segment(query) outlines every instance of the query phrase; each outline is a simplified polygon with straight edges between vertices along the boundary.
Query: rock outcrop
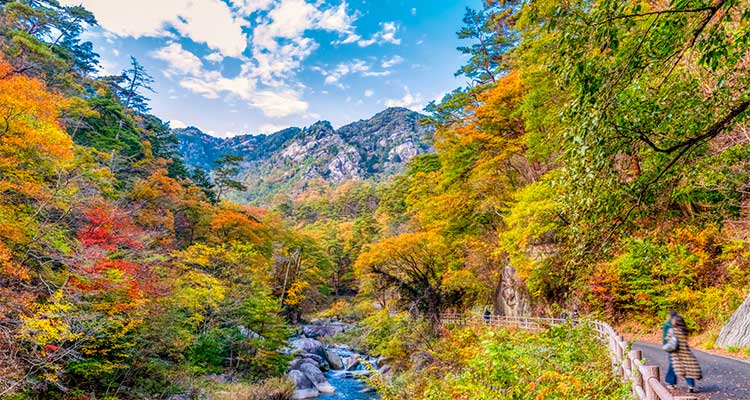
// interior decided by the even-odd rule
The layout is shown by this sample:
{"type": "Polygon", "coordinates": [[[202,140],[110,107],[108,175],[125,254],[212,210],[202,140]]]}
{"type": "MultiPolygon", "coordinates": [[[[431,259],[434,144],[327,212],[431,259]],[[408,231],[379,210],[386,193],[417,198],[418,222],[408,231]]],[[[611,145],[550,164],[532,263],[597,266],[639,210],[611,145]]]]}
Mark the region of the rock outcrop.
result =
{"type": "Polygon", "coordinates": [[[734,347],[743,348],[750,348],[750,296],[745,300],[742,304],[735,312],[729,321],[722,329],[716,341],[716,345],[722,348],[734,347]]]}
{"type": "Polygon", "coordinates": [[[531,300],[525,282],[518,278],[515,269],[507,265],[503,271],[500,284],[496,290],[494,302],[495,312],[497,315],[510,316],[527,316],[531,315],[531,300]]]}

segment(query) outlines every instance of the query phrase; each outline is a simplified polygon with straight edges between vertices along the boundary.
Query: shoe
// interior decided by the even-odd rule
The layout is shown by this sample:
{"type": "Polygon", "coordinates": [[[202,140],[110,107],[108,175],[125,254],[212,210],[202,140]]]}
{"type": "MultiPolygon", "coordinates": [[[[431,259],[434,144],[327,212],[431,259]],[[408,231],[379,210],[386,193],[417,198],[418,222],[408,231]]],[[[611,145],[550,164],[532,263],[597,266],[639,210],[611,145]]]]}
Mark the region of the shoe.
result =
{"type": "Polygon", "coordinates": [[[694,387],[689,387],[688,390],[689,393],[696,393],[699,391],[694,387]]]}

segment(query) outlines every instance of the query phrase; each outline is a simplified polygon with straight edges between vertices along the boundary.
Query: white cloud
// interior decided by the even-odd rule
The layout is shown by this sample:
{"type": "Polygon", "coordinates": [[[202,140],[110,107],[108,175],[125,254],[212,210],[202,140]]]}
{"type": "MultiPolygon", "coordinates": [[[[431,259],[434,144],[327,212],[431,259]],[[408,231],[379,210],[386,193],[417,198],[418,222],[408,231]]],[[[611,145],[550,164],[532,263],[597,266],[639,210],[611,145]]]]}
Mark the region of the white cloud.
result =
{"type": "Polygon", "coordinates": [[[291,76],[300,68],[302,61],[308,57],[319,45],[313,40],[303,36],[306,31],[313,30],[321,30],[337,32],[348,37],[355,35],[353,24],[357,17],[357,14],[347,14],[347,4],[344,0],[339,6],[326,9],[319,8],[319,2],[315,5],[308,3],[304,0],[279,0],[275,7],[265,17],[259,18],[258,26],[254,30],[252,42],[256,64],[255,72],[266,84],[275,85],[278,80],[291,76]]]}
{"type": "Polygon", "coordinates": [[[391,75],[392,71],[366,71],[368,72],[363,72],[362,75],[366,77],[382,77],[391,75]]]}
{"type": "Polygon", "coordinates": [[[291,115],[305,113],[309,107],[308,103],[300,99],[301,95],[300,93],[291,89],[285,89],[281,91],[264,91],[258,92],[252,102],[254,106],[262,110],[266,116],[273,117],[283,117],[291,115]]]}
{"type": "Polygon", "coordinates": [[[403,97],[399,99],[387,99],[384,104],[388,107],[403,107],[412,109],[417,110],[421,110],[423,107],[423,99],[421,93],[417,93],[416,95],[413,95],[408,87],[404,87],[405,93],[403,97]]]}
{"type": "Polygon", "coordinates": [[[342,89],[347,87],[339,81],[346,76],[356,74],[366,77],[379,77],[391,75],[391,71],[373,71],[371,66],[364,61],[359,59],[355,59],[347,63],[341,63],[337,65],[332,69],[328,70],[320,67],[313,67],[312,69],[318,72],[325,77],[324,82],[329,85],[335,85],[342,89]]]}
{"type": "Polygon", "coordinates": [[[187,127],[188,125],[182,121],[180,120],[175,119],[168,121],[172,129],[182,129],[187,127]]]}
{"type": "Polygon", "coordinates": [[[364,91],[364,96],[370,98],[368,97],[372,97],[374,95],[374,91],[372,89],[368,89],[364,91]]]}
{"type": "Polygon", "coordinates": [[[302,100],[302,92],[282,85],[272,88],[259,88],[257,78],[252,75],[252,64],[244,64],[238,76],[227,78],[217,71],[208,71],[204,70],[197,74],[183,78],[179,85],[186,89],[209,99],[217,99],[223,96],[232,99],[239,99],[250,107],[260,109],[267,117],[283,117],[296,114],[304,114],[308,108],[308,103],[302,100]]]}
{"type": "Polygon", "coordinates": [[[256,78],[250,73],[251,64],[247,64],[242,67],[240,74],[232,78],[228,78],[215,71],[205,71],[199,76],[192,76],[184,79],[179,83],[184,88],[210,99],[215,99],[225,96],[238,99],[244,102],[250,107],[260,109],[267,117],[281,117],[305,113],[310,105],[302,99],[302,92],[282,85],[267,89],[259,88],[256,78]]]}
{"type": "MultiPolygon", "coordinates": [[[[232,104],[243,103],[273,118],[294,115],[310,116],[309,105],[304,99],[305,87],[297,79],[297,74],[306,59],[320,46],[308,33],[315,30],[331,32],[338,35],[340,43],[358,43],[364,40],[356,31],[355,24],[360,14],[350,9],[348,0],[337,1],[333,4],[320,0],[129,0],[127,7],[112,0],[60,0],[63,5],[82,5],[94,13],[102,28],[100,35],[110,42],[119,37],[149,37],[165,39],[166,43],[149,54],[166,63],[165,75],[178,79],[182,88],[209,99],[222,99],[232,104]],[[234,58],[242,63],[240,72],[230,74],[219,67],[227,58],[234,58]],[[192,46],[186,40],[191,41],[199,46],[192,46]]],[[[339,65],[324,76],[328,84],[340,86],[342,77],[351,74],[359,74],[363,76],[386,76],[390,71],[375,71],[363,61],[356,60],[348,65],[339,65]]],[[[392,22],[381,23],[380,31],[371,36],[372,43],[401,43],[396,37],[398,26],[392,22]]],[[[115,68],[102,59],[103,68],[110,73],[115,68]]]]}
{"type": "Polygon", "coordinates": [[[248,22],[232,11],[226,3],[220,0],[129,0],[126,7],[119,2],[96,0],[61,0],[61,5],[82,5],[93,12],[102,28],[115,35],[126,37],[174,37],[173,31],[198,43],[205,43],[209,48],[220,51],[223,55],[239,57],[247,47],[247,39],[241,28],[249,26],[248,22]]]}
{"type": "Polygon", "coordinates": [[[377,44],[382,45],[386,43],[389,43],[397,45],[401,45],[401,39],[395,37],[398,30],[398,27],[395,22],[386,22],[380,24],[382,29],[378,32],[373,35],[370,39],[362,39],[357,42],[360,47],[367,47],[373,44],[377,44]]]}
{"type": "Polygon", "coordinates": [[[231,2],[237,12],[245,16],[249,16],[258,11],[266,10],[270,7],[274,0],[232,0],[231,2]]]}
{"type": "Polygon", "coordinates": [[[264,124],[257,128],[257,133],[260,133],[269,134],[278,132],[284,129],[288,128],[288,126],[279,125],[275,124],[264,124]]]}
{"type": "Polygon", "coordinates": [[[167,46],[152,52],[152,56],[168,63],[168,67],[163,73],[169,77],[179,74],[200,75],[203,65],[200,59],[192,53],[184,49],[179,43],[171,42],[167,46]]]}
{"type": "Polygon", "coordinates": [[[225,57],[219,52],[214,52],[205,56],[204,59],[210,62],[219,63],[223,61],[225,57]]]}
{"type": "Polygon", "coordinates": [[[404,60],[401,56],[397,55],[396,55],[391,58],[385,60],[381,63],[381,67],[387,69],[399,64],[403,62],[404,60]]]}

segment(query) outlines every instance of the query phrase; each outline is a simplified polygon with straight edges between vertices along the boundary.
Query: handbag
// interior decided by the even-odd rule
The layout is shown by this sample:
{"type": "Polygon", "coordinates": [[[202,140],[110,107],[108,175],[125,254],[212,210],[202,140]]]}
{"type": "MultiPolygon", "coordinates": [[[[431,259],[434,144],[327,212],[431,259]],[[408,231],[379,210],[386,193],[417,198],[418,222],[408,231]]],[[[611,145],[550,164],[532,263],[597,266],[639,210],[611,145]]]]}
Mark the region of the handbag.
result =
{"type": "Polygon", "coordinates": [[[668,336],[666,342],[662,345],[662,349],[668,353],[672,353],[678,350],[679,344],[677,337],[675,336],[673,331],[670,329],[668,333],[668,336]]]}

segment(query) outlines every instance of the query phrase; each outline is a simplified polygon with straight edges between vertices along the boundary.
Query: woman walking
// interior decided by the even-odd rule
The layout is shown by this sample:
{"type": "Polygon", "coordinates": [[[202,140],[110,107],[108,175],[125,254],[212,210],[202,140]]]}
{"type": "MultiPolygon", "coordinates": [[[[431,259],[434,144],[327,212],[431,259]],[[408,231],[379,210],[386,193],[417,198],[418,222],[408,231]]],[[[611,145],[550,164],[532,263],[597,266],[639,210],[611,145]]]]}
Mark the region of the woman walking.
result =
{"type": "Polygon", "coordinates": [[[683,377],[688,385],[689,392],[693,393],[697,392],[695,380],[702,380],[702,374],[700,366],[697,359],[691,351],[688,344],[688,329],[684,320],[679,314],[670,312],[670,319],[671,325],[667,331],[665,342],[671,335],[677,339],[677,346],[676,350],[670,353],[670,365],[665,380],[670,389],[674,389],[677,382],[677,376],[683,377]]]}

